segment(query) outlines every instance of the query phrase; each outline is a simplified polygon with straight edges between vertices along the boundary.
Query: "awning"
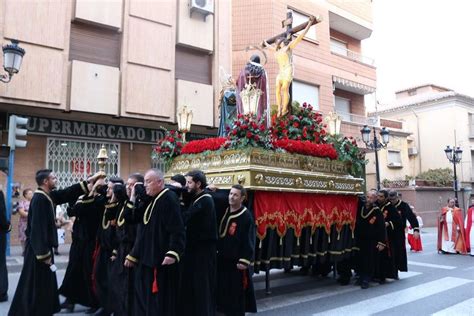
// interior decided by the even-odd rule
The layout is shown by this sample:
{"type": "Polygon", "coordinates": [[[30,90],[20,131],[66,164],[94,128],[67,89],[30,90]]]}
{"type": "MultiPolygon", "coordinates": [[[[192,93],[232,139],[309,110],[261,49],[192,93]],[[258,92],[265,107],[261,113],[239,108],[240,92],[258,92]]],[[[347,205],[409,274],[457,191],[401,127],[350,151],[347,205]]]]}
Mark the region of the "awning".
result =
{"type": "Polygon", "coordinates": [[[363,95],[374,93],[376,91],[376,87],[372,87],[356,82],[346,79],[335,76],[333,76],[333,80],[334,86],[335,88],[351,92],[356,94],[363,95]]]}

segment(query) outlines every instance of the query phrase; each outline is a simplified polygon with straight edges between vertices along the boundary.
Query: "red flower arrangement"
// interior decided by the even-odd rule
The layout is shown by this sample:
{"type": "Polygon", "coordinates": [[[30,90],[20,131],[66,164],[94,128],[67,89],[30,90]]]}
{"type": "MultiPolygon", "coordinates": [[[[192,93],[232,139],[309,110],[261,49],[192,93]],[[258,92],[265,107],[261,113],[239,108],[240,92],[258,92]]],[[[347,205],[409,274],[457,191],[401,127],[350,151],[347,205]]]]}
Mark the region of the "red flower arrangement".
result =
{"type": "Polygon", "coordinates": [[[265,127],[264,118],[257,120],[256,115],[251,113],[249,114],[239,114],[231,127],[227,128],[229,143],[229,148],[236,149],[244,148],[248,146],[257,147],[261,147],[267,149],[272,149],[271,135],[270,131],[265,127]]]}
{"type": "Polygon", "coordinates": [[[326,132],[324,128],[327,127],[321,122],[323,121],[322,114],[313,111],[313,107],[309,104],[303,103],[302,107],[292,115],[287,116],[280,119],[275,119],[272,130],[273,139],[284,139],[286,138],[296,140],[309,141],[319,143],[326,143],[326,132]]]}
{"type": "Polygon", "coordinates": [[[154,151],[158,158],[163,160],[168,163],[173,157],[180,155],[183,146],[183,142],[182,133],[172,130],[170,131],[166,130],[164,137],[160,139],[155,147],[154,151]]]}
{"type": "Polygon", "coordinates": [[[206,151],[215,151],[220,149],[224,147],[228,139],[225,137],[218,137],[216,138],[210,138],[191,141],[185,144],[181,151],[181,154],[197,154],[206,151]]]}
{"type": "Polygon", "coordinates": [[[304,155],[308,155],[316,157],[328,158],[334,160],[338,158],[338,155],[336,150],[332,144],[318,144],[308,141],[301,141],[289,139],[279,139],[273,141],[274,147],[283,149],[288,152],[292,153],[296,153],[304,155]]]}

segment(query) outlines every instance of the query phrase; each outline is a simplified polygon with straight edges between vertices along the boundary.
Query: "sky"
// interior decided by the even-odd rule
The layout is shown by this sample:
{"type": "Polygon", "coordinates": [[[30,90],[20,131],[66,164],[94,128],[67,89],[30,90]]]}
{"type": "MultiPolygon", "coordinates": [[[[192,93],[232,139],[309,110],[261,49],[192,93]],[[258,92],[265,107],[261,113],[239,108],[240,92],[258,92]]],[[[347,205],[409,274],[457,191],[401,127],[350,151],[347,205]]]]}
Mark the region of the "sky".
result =
{"type": "Polygon", "coordinates": [[[474,97],[474,0],[373,0],[373,31],[370,38],[362,42],[362,50],[363,54],[374,58],[377,69],[377,88],[376,97],[380,104],[390,104],[395,98],[395,91],[427,83],[433,83],[474,97]]]}

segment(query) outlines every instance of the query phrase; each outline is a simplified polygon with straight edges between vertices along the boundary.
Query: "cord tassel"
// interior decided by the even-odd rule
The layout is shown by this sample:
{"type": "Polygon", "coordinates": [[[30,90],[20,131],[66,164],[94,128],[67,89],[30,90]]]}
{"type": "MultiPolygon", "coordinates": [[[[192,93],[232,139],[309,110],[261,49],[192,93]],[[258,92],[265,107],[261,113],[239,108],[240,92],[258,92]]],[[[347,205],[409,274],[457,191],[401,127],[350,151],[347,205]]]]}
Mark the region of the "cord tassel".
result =
{"type": "Polygon", "coordinates": [[[158,293],[159,289],[158,285],[157,276],[158,271],[157,268],[154,268],[154,277],[152,287],[152,293],[154,294],[158,293]]]}

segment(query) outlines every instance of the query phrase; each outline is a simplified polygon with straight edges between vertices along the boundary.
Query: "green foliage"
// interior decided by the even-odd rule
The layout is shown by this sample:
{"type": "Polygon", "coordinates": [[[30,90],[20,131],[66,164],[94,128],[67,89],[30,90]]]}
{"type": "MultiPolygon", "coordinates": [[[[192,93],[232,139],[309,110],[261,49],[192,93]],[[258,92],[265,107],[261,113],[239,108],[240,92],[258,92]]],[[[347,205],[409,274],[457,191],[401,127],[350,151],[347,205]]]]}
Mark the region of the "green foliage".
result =
{"type": "Polygon", "coordinates": [[[332,144],[336,150],[338,154],[338,160],[345,162],[348,168],[350,174],[355,177],[363,177],[364,167],[367,163],[369,161],[365,159],[365,153],[363,153],[357,145],[356,140],[351,137],[347,138],[340,135],[330,136],[332,135],[326,135],[327,143],[332,144]]]}
{"type": "Polygon", "coordinates": [[[424,180],[430,182],[431,182],[436,186],[449,186],[452,184],[453,178],[453,173],[452,169],[448,168],[438,168],[436,169],[430,169],[417,175],[416,178],[418,180],[424,180]]]}

